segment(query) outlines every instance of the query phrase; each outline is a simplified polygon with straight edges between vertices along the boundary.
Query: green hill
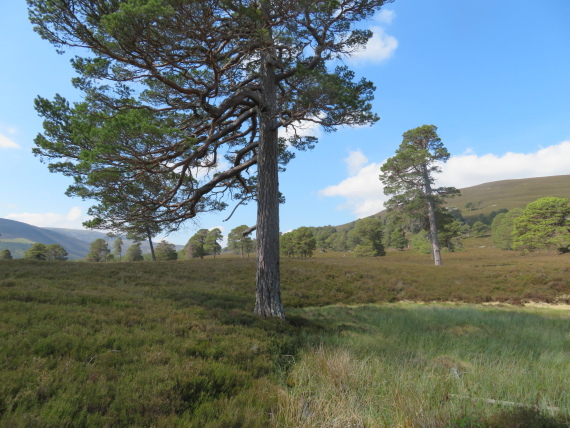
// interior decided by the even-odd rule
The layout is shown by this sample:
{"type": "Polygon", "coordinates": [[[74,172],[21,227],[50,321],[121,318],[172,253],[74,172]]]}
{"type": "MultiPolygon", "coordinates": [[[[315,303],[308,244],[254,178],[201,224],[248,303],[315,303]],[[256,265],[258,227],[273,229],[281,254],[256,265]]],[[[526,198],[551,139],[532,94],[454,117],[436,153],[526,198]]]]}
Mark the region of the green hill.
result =
{"type": "Polygon", "coordinates": [[[454,206],[460,209],[465,218],[475,217],[481,214],[487,215],[493,211],[503,208],[510,210],[517,208],[523,208],[529,203],[543,197],[551,196],[565,198],[570,198],[570,175],[555,176],[524,179],[506,180],[487,183],[461,189],[461,196],[448,200],[448,206],[454,206]],[[471,202],[475,204],[482,200],[481,208],[469,211],[465,208],[465,204],[471,202]]]}
{"type": "Polygon", "coordinates": [[[34,226],[25,223],[7,219],[0,218],[0,249],[8,248],[12,252],[13,248],[16,252],[13,257],[21,257],[26,249],[30,247],[32,243],[40,243],[48,245],[53,244],[59,244],[63,246],[68,253],[71,260],[84,258],[89,251],[89,244],[79,240],[54,231],[34,226]]]}

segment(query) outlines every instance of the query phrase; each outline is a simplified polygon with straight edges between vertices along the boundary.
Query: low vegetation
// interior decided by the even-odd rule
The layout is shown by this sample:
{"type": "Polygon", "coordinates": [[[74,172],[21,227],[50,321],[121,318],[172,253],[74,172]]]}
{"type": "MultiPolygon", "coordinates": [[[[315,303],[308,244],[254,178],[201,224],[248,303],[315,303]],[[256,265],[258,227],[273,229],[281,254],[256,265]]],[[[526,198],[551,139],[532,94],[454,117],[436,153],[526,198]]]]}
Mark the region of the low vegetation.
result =
{"type": "Polygon", "coordinates": [[[283,296],[289,320],[264,320],[253,315],[255,260],[237,256],[156,263],[65,263],[18,260],[0,261],[3,277],[0,281],[0,426],[76,427],[171,426],[197,427],[338,426],[467,427],[524,426],[504,423],[530,417],[546,421],[542,426],[567,427],[570,407],[568,376],[568,312],[446,304],[418,304],[405,301],[474,302],[569,302],[570,292],[567,257],[544,252],[525,256],[481,247],[487,238],[468,239],[468,251],[446,255],[446,265],[437,269],[428,257],[405,251],[388,253],[386,257],[355,259],[334,253],[307,259],[282,259],[283,296]],[[515,403],[501,406],[485,400],[515,403]]]}

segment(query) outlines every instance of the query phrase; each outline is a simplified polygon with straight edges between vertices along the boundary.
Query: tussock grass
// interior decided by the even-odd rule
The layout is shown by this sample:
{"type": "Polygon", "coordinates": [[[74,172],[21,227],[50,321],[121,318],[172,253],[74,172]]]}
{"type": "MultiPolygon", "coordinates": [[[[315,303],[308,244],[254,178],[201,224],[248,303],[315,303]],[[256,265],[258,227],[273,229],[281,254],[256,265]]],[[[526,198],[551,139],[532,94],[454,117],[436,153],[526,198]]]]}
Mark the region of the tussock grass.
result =
{"type": "Polygon", "coordinates": [[[568,358],[570,313],[544,314],[527,310],[495,309],[430,305],[398,304],[385,306],[339,307],[305,309],[294,312],[328,325],[339,333],[334,336],[315,336],[310,339],[315,343],[306,349],[291,370],[279,397],[281,426],[310,427],[414,427],[496,426],[493,421],[500,419],[505,426],[519,418],[522,411],[540,417],[552,425],[527,425],[564,427],[569,426],[570,402],[570,362],[568,358]],[[485,399],[517,403],[521,405],[503,408],[489,404],[485,399]]]}
{"type": "MultiPolygon", "coordinates": [[[[534,309],[492,308],[386,302],[409,301],[521,302],[525,300],[559,302],[569,297],[567,257],[542,254],[522,257],[514,253],[503,254],[489,248],[479,248],[477,240],[466,252],[446,255],[444,268],[432,267],[429,258],[404,251],[376,259],[357,259],[329,253],[313,259],[282,259],[283,296],[289,320],[261,320],[253,315],[255,259],[226,258],[154,263],[66,263],[17,260],[0,262],[0,427],[175,427],[362,426],[492,426],[493,419],[504,421],[519,417],[480,401],[452,398],[452,394],[562,408],[558,418],[568,414],[568,348],[568,312],[534,309]]],[[[539,418],[560,423],[554,417],[531,408],[539,418]]]]}

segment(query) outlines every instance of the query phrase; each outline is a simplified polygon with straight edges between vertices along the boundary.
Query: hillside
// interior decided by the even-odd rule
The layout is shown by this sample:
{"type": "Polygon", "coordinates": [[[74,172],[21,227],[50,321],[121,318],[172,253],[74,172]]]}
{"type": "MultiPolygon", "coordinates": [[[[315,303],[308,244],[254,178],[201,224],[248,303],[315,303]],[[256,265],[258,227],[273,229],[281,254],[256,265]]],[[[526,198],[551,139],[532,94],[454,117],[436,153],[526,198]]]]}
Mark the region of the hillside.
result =
{"type": "Polygon", "coordinates": [[[25,223],[7,219],[0,218],[0,249],[7,248],[12,249],[12,243],[19,243],[24,252],[33,243],[41,243],[46,245],[55,244],[59,244],[63,246],[68,253],[71,260],[84,258],[89,251],[89,244],[77,239],[55,231],[30,225],[25,223]],[[6,245],[2,245],[5,241],[6,245]]]}
{"type": "Polygon", "coordinates": [[[480,214],[488,214],[493,211],[503,208],[510,210],[517,208],[523,208],[529,203],[540,198],[550,196],[565,198],[570,198],[570,175],[557,176],[510,180],[497,181],[461,189],[461,196],[452,199],[448,201],[448,206],[455,206],[461,210],[464,217],[468,219],[472,216],[476,216],[480,214]],[[469,212],[464,205],[469,202],[475,203],[482,201],[481,208],[469,212]]]}
{"type": "MultiPolygon", "coordinates": [[[[529,203],[543,197],[552,196],[570,199],[570,175],[521,179],[505,180],[485,183],[478,185],[460,189],[462,195],[448,200],[447,206],[457,207],[461,212],[464,218],[468,220],[478,217],[482,214],[487,215],[492,212],[504,208],[510,210],[517,208],[523,208],[529,203]],[[470,211],[464,207],[469,201],[476,205],[481,202],[480,206],[470,211]]],[[[370,216],[379,218],[386,214],[386,209],[370,216]]],[[[335,227],[342,229],[354,223],[352,222],[335,227]]]]}

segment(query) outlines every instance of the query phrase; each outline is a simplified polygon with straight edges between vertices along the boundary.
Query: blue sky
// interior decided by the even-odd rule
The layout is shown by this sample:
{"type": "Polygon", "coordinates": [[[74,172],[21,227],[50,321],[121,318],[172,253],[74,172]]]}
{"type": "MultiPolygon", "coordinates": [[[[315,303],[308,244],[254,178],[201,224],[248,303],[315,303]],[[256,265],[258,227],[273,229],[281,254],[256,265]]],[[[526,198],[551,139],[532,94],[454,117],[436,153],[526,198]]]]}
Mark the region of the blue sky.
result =
{"type": "MultiPolygon", "coordinates": [[[[375,34],[367,50],[345,61],[358,75],[367,77],[377,85],[374,107],[381,119],[375,126],[355,129],[344,128],[330,134],[308,128],[321,139],[313,151],[299,153],[280,177],[280,186],[288,201],[281,208],[280,220],[281,230],[286,231],[302,226],[340,225],[379,211],[385,198],[378,177],[380,165],[395,152],[405,131],[424,124],[434,124],[452,156],[437,183],[465,187],[496,180],[570,174],[570,0],[550,0],[541,3],[522,0],[396,0],[366,24],[375,34]]],[[[71,99],[79,97],[69,84],[73,75],[68,56],[58,55],[53,47],[36,35],[28,21],[25,0],[0,2],[0,51],[3,60],[0,74],[0,216],[40,226],[80,228],[90,203],[63,195],[71,179],[48,172],[47,166],[31,154],[34,136],[41,131],[41,122],[32,105],[37,94],[51,99],[57,92],[71,99]]],[[[255,224],[255,206],[240,207],[233,218],[224,222],[229,212],[205,215],[188,223],[186,229],[167,238],[172,242],[183,245],[198,228],[221,227],[225,235],[239,224],[255,224]]]]}

